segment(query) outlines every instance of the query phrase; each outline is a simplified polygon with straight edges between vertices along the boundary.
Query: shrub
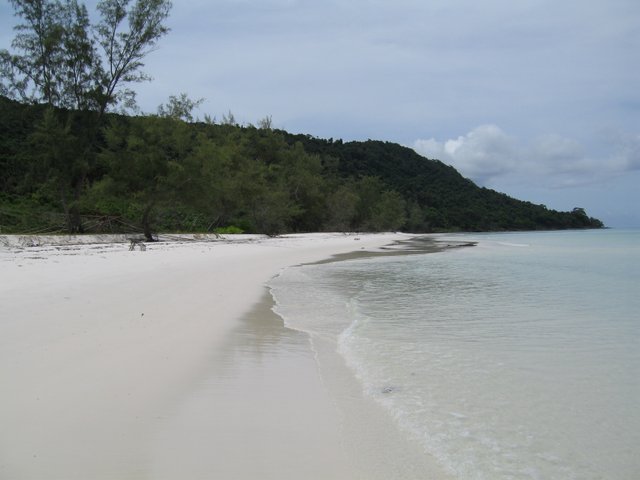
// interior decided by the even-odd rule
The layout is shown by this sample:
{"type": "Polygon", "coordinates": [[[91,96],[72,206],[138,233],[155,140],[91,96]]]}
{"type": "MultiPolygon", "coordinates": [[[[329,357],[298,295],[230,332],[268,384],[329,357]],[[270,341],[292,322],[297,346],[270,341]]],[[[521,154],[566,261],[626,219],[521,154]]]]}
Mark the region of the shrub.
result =
{"type": "Polygon", "coordinates": [[[232,225],[231,226],[223,227],[218,227],[213,231],[217,234],[240,234],[244,233],[244,230],[236,226],[232,225]]]}

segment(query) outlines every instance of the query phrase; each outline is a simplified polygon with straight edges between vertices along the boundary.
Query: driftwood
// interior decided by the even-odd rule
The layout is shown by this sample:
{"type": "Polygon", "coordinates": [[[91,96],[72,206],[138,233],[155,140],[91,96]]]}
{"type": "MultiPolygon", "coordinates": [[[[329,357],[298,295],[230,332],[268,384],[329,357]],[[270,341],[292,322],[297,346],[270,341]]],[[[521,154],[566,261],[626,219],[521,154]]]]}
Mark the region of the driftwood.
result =
{"type": "Polygon", "coordinates": [[[146,251],[146,246],[144,242],[144,239],[134,238],[129,238],[130,242],[129,251],[134,251],[137,245],[140,251],[146,251]]]}

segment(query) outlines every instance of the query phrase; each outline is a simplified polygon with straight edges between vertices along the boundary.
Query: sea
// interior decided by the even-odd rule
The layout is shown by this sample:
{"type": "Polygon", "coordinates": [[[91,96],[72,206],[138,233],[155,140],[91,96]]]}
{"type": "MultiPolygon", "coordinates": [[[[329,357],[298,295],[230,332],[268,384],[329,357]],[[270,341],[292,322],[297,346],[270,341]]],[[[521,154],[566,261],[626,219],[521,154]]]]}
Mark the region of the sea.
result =
{"type": "MultiPolygon", "coordinates": [[[[337,359],[345,365],[352,382],[366,400],[375,403],[397,434],[454,479],[640,479],[640,230],[605,230],[469,234],[429,236],[422,241],[454,246],[434,253],[417,253],[415,248],[405,255],[374,256],[287,268],[269,284],[275,303],[274,311],[284,319],[285,327],[306,333],[317,352],[319,372],[328,385],[337,359]]],[[[338,406],[345,403],[339,388],[332,393],[338,406]]],[[[392,478],[418,478],[398,471],[392,478]]]]}

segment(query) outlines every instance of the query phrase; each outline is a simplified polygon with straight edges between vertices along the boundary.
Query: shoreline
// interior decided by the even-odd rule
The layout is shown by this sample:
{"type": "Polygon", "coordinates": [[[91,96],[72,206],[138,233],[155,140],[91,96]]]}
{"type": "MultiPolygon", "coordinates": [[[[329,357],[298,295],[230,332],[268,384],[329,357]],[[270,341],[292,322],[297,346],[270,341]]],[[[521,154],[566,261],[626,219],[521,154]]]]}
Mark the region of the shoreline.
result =
{"type": "MultiPolygon", "coordinates": [[[[309,330],[287,317],[290,312],[280,311],[279,292],[281,288],[271,281],[268,285],[272,300],[272,310],[280,318],[281,328],[306,336],[314,359],[320,381],[330,398],[340,423],[341,449],[347,456],[352,474],[334,478],[380,480],[385,480],[389,478],[446,480],[453,479],[431,454],[427,453],[414,435],[401,427],[378,400],[368,393],[355,371],[349,366],[346,358],[340,353],[339,344],[340,334],[323,330],[319,331],[309,330]]],[[[400,240],[375,251],[356,251],[336,255],[323,260],[292,266],[287,269],[301,269],[333,263],[402,256],[423,255],[466,246],[474,246],[475,242],[459,242],[451,239],[441,240],[436,236],[429,235],[400,240]]],[[[303,311],[294,311],[294,316],[305,315],[303,311]]],[[[311,478],[331,478],[335,477],[319,476],[311,478]]]]}
{"type": "Polygon", "coordinates": [[[357,235],[333,234],[289,235],[272,239],[254,236],[229,240],[163,242],[148,244],[147,251],[128,251],[127,244],[42,245],[20,249],[0,242],[0,300],[6,312],[0,326],[0,388],[4,391],[0,416],[0,476],[10,478],[149,478],[149,455],[170,460],[170,452],[153,451],[160,434],[177,405],[184,401],[210,369],[211,354],[220,348],[245,314],[261,300],[266,282],[285,267],[313,262],[358,250],[377,250],[394,241],[414,237],[406,234],[357,235]]]}

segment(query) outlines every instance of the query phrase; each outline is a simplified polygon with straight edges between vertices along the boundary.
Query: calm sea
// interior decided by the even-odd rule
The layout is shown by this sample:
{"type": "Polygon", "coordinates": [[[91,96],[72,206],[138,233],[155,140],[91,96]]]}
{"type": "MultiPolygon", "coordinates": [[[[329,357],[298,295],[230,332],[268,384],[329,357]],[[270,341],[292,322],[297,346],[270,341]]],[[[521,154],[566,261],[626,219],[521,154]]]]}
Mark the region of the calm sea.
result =
{"type": "Polygon", "coordinates": [[[640,479],[640,231],[591,231],[460,235],[446,238],[478,241],[477,246],[427,254],[370,258],[290,268],[272,281],[271,287],[279,312],[288,327],[309,333],[312,342],[330,342],[336,354],[343,358],[364,393],[381,405],[400,432],[456,479],[640,479]]]}

